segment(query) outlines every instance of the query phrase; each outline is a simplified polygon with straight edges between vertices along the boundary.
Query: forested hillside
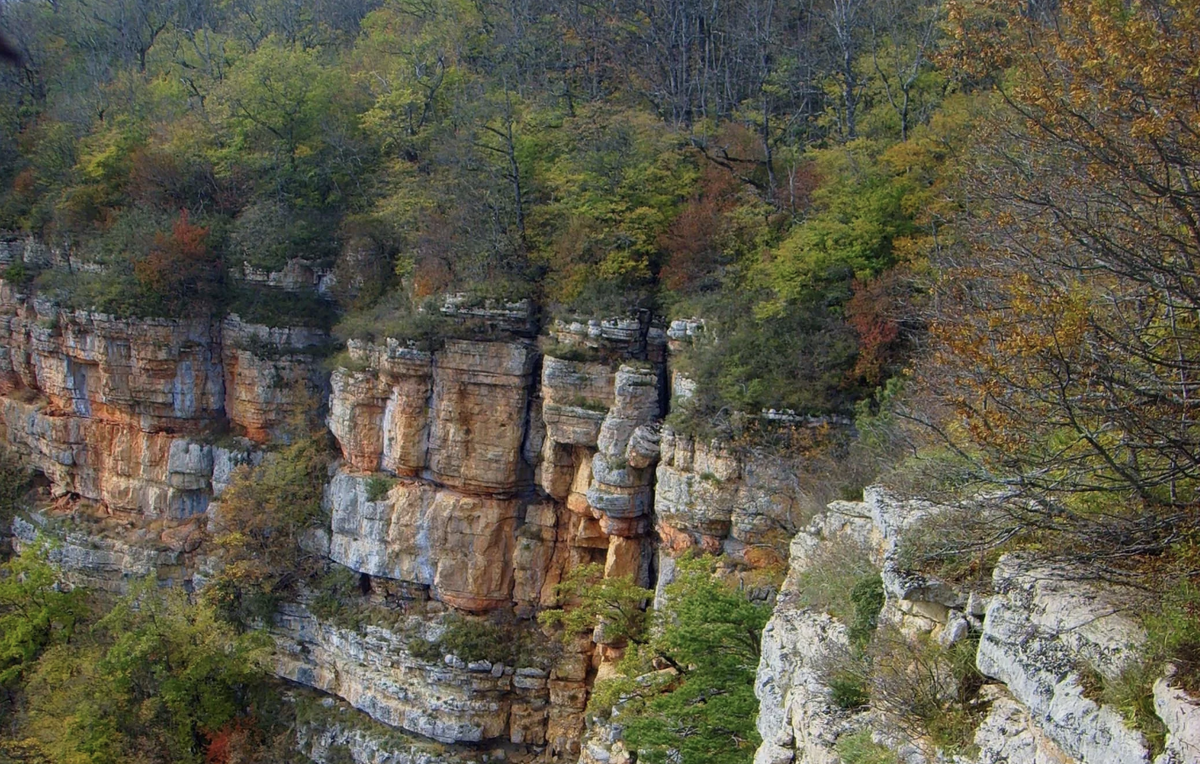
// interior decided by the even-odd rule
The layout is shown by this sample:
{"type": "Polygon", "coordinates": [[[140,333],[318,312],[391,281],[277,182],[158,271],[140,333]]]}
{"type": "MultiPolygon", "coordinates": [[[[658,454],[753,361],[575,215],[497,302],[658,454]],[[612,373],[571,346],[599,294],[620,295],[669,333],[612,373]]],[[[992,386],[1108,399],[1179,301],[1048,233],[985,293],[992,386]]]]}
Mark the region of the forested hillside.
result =
{"type": "Polygon", "coordinates": [[[3,24],[25,62],[4,72],[5,118],[0,229],[33,234],[68,250],[75,273],[42,275],[37,287],[118,314],[174,314],[227,309],[272,320],[338,320],[345,336],[413,332],[410,316],[427,296],[462,290],[477,299],[532,297],[549,312],[595,318],[648,308],[669,316],[703,314],[726,341],[719,358],[699,351],[694,371],[704,382],[706,413],[788,408],[802,414],[843,412],[897,369],[898,354],[916,328],[906,273],[925,259],[944,216],[941,169],[960,143],[971,102],[952,71],[935,69],[934,56],[946,45],[945,10],[937,3],[855,1],[835,4],[743,3],[560,4],[467,2],[367,3],[7,3],[3,24]],[[277,270],[295,256],[334,270],[338,318],[307,306],[270,304],[236,285],[244,268],[277,270]]]}
{"type": "Polygon", "coordinates": [[[340,696],[383,723],[450,744],[590,763],[580,735],[621,739],[633,761],[750,761],[759,742],[752,685],[770,603],[795,604],[847,624],[840,653],[817,668],[843,730],[826,742],[846,764],[890,763],[905,737],[930,757],[978,754],[973,736],[995,699],[981,700],[985,599],[1017,561],[1081,585],[1115,587],[1144,639],[1116,669],[1066,665],[1091,703],[1115,708],[1151,757],[1170,749],[1153,688],[1162,675],[1193,698],[1200,688],[1200,7],[1192,0],[161,0],[0,0],[0,33],[20,59],[0,69],[0,288],[6,325],[0,365],[0,531],[37,509],[65,539],[171,536],[179,519],[193,532],[151,576],[203,592],[191,599],[143,585],[89,599],[60,585],[47,561],[82,556],[18,539],[0,580],[0,761],[275,761],[328,705],[282,697],[269,673],[340,696]],[[329,626],[402,648],[423,671],[469,671],[508,686],[498,730],[467,698],[363,697],[394,680],[324,669],[322,651],[370,652],[329,626]],[[805,532],[833,544],[823,507],[834,498],[874,514],[868,552],[801,550],[805,532]],[[892,612],[898,589],[933,596],[938,615],[892,612]],[[317,666],[265,657],[282,643],[317,666]],[[962,636],[938,641],[962,610],[962,636]],[[862,499],[872,482],[893,499],[862,499]]]}

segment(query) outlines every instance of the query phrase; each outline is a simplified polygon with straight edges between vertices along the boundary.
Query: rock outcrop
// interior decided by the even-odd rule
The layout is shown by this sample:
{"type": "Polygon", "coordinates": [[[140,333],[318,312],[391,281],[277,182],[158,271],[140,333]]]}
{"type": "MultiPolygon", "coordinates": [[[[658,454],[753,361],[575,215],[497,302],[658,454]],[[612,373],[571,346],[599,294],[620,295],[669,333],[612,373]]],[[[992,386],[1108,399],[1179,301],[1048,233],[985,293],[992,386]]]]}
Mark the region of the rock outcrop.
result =
{"type": "Polygon", "coordinates": [[[845,626],[827,614],[802,609],[780,608],[771,618],[763,633],[762,654],[755,690],[761,704],[757,724],[762,742],[755,756],[755,764],[783,764],[794,761],[809,764],[836,764],[839,760],[832,750],[838,736],[845,728],[845,714],[831,700],[823,663],[831,651],[845,650],[848,643],[845,626]]]}
{"type": "Polygon", "coordinates": [[[234,314],[221,322],[221,343],[225,390],[224,412],[233,428],[257,442],[287,437],[287,428],[300,429],[308,419],[317,419],[328,393],[328,376],[320,362],[331,341],[327,331],[306,327],[273,327],[247,323],[234,314]]]}
{"type": "Polygon", "coordinates": [[[127,594],[131,585],[147,578],[153,578],[163,585],[189,585],[200,562],[199,553],[203,532],[195,520],[173,523],[154,523],[131,527],[128,523],[93,516],[82,522],[78,513],[58,519],[42,513],[35,513],[28,519],[19,516],[13,520],[13,537],[17,550],[38,543],[39,536],[48,536],[56,542],[48,551],[48,559],[58,566],[71,584],[118,594],[127,594]]]}
{"type": "Polygon", "coordinates": [[[350,467],[365,472],[384,470],[400,475],[422,477],[472,493],[515,493],[531,482],[530,468],[522,459],[536,351],[525,342],[482,342],[451,340],[438,353],[415,352],[394,341],[384,346],[350,342],[349,356],[358,369],[339,368],[334,374],[328,423],[350,467]]]}
{"type": "Polygon", "coordinates": [[[994,575],[996,593],[985,615],[978,655],[978,668],[986,675],[1002,681],[1041,729],[1069,755],[1086,764],[1132,764],[1151,761],[1145,739],[1127,727],[1119,712],[1085,696],[1083,670],[1087,668],[1114,679],[1136,654],[1146,635],[1129,615],[1132,593],[1090,581],[1073,580],[1069,572],[1039,567],[1012,556],[1003,558],[994,575]]]}
{"type": "Polygon", "coordinates": [[[370,500],[368,478],[340,472],[331,480],[327,493],[332,516],[330,559],[360,573],[428,587],[434,599],[464,610],[477,611],[503,607],[511,602],[514,576],[512,563],[516,527],[525,507],[519,499],[466,494],[425,481],[401,479],[375,500],[370,500]]]}
{"type": "Polygon", "coordinates": [[[521,761],[521,756],[513,756],[503,748],[493,752],[476,750],[466,746],[449,746],[400,733],[395,729],[366,717],[358,710],[331,697],[316,699],[304,696],[292,701],[301,707],[298,713],[301,719],[297,727],[297,741],[299,750],[316,764],[333,764],[347,761],[346,757],[355,764],[463,764],[492,761],[521,761]]]}
{"type": "Polygon", "coordinates": [[[832,749],[839,735],[856,728],[853,712],[837,707],[828,684],[833,660],[849,651],[849,640],[845,624],[828,614],[803,606],[804,575],[825,565],[822,549],[836,544],[865,557],[878,557],[882,539],[865,503],[835,502],[792,539],[790,546],[788,574],[778,596],[776,607],[762,634],[762,652],[754,691],[761,702],[757,726],[762,742],[755,756],[755,764],[837,764],[840,760],[832,749]]]}
{"type": "Polygon", "coordinates": [[[55,495],[73,495],[101,503],[112,510],[157,517],[181,518],[204,512],[213,493],[213,477],[232,456],[200,441],[229,428],[259,441],[286,434],[282,430],[322,401],[326,384],[318,355],[328,343],[327,333],[306,329],[280,329],[245,323],[233,315],[222,322],[208,319],[121,319],[93,312],[64,310],[43,299],[26,297],[0,282],[0,410],[5,441],[48,478],[55,495]]]}
{"type": "MultiPolygon", "coordinates": [[[[1118,711],[1097,701],[1088,687],[1090,674],[1113,680],[1136,661],[1146,636],[1131,614],[1136,592],[1014,555],[1001,558],[987,591],[958,590],[953,584],[903,568],[896,542],[919,521],[951,508],[895,500],[877,488],[867,489],[863,502],[835,502],[792,540],[789,576],[765,632],[756,690],[761,703],[758,725],[763,740],[755,761],[761,764],[839,763],[836,746],[840,736],[865,728],[895,749],[905,762],[932,761],[936,757],[931,745],[906,738],[889,722],[887,709],[840,709],[832,701],[827,655],[845,654],[846,627],[832,616],[801,606],[805,573],[827,562],[822,555],[837,544],[856,549],[879,570],[886,599],[878,622],[906,637],[949,645],[968,639],[978,640],[976,667],[986,681],[973,704],[982,711],[974,735],[974,754],[954,759],[962,764],[1101,764],[1151,762],[1153,756],[1143,735],[1129,726],[1118,711]]],[[[1163,679],[1154,684],[1155,707],[1168,730],[1166,750],[1152,761],[1158,764],[1200,760],[1195,732],[1200,705],[1163,679]]]]}
{"type": "Polygon", "coordinates": [[[677,553],[693,547],[708,553],[723,553],[756,566],[784,561],[777,558],[769,561],[755,559],[755,555],[772,554],[786,536],[786,528],[794,528],[805,497],[795,464],[781,457],[738,455],[715,443],[706,443],[664,427],[661,437],[661,460],[657,469],[655,505],[659,536],[666,547],[677,553]]]}
{"type": "MultiPolygon", "coordinates": [[[[338,696],[379,722],[445,743],[469,742],[476,743],[508,737],[516,697],[513,691],[514,669],[502,666],[476,670],[420,660],[410,653],[411,642],[433,636],[438,622],[418,617],[409,618],[404,633],[366,625],[361,631],[343,628],[319,620],[300,604],[284,605],[277,617],[272,632],[279,648],[276,652],[276,673],[293,681],[338,696]]],[[[530,690],[529,702],[545,704],[548,690],[544,678],[530,690]]]]}
{"type": "Polygon", "coordinates": [[[1156,681],[1153,687],[1154,707],[1156,713],[1163,722],[1167,731],[1164,753],[1155,760],[1155,764],[1194,764],[1200,761],[1200,700],[1172,684],[1175,667],[1169,667],[1164,677],[1156,681]]]}

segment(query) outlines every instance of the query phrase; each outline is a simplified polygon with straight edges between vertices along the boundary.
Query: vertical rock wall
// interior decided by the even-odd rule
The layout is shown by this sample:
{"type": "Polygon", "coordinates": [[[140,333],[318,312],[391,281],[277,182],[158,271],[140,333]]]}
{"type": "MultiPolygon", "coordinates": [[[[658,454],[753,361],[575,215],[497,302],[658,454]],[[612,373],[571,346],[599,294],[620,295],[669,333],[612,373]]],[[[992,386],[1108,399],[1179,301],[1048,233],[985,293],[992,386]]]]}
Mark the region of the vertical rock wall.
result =
{"type": "MultiPolygon", "coordinates": [[[[450,340],[433,353],[396,341],[348,344],[344,365],[326,372],[327,333],[300,327],[266,327],[239,319],[122,319],[87,311],[66,311],[0,282],[0,437],[38,469],[63,507],[91,501],[100,510],[86,516],[47,511],[13,524],[18,546],[48,532],[61,540],[54,559],[88,585],[121,592],[138,576],[153,575],[165,583],[202,583],[207,512],[238,464],[250,463],[316,413],[324,416],[342,457],[325,490],[331,525],[319,540],[331,563],[359,574],[365,588],[399,598],[393,623],[355,626],[324,621],[304,601],[285,605],[274,627],[279,675],[336,696],[386,726],[451,747],[404,738],[392,746],[343,724],[304,733],[314,756],[343,745],[379,761],[474,761],[488,745],[513,758],[575,761],[580,755],[588,690],[597,673],[620,657],[622,647],[583,639],[540,659],[513,666],[428,652],[457,619],[507,618],[532,631],[535,610],[557,604],[556,586],[569,571],[587,564],[646,585],[669,581],[674,557],[693,549],[723,554],[737,567],[760,568],[782,565],[781,540],[798,521],[806,490],[791,461],[737,452],[663,427],[668,395],[686,399],[693,386],[665,366],[667,343],[689,342],[703,322],[676,322],[664,333],[647,318],[551,323],[543,346],[533,340],[529,304],[475,307],[448,297],[446,315],[489,323],[488,340],[450,340]]],[[[834,748],[843,734],[887,725],[875,712],[839,710],[830,697],[824,656],[847,649],[847,628],[838,618],[799,606],[798,586],[829,544],[855,544],[881,572],[887,596],[882,621],[947,644],[971,634],[979,639],[978,667],[992,682],[983,692],[990,704],[976,736],[978,764],[1151,762],[1146,742],[1115,713],[1084,694],[1077,661],[1115,673],[1140,632],[1119,613],[1120,591],[1091,591],[1060,575],[1009,559],[998,568],[991,591],[981,597],[900,568],[895,541],[906,527],[939,508],[896,501],[870,490],[862,502],[835,502],[791,542],[791,572],[763,637],[759,764],[839,761],[834,748]]],[[[1164,679],[1154,689],[1154,703],[1169,732],[1157,764],[1196,762],[1196,704],[1164,679]]],[[[586,739],[586,761],[599,761],[620,746],[618,729],[606,729],[586,739]]],[[[920,742],[885,736],[911,762],[923,760],[920,742]]]]}
{"type": "Polygon", "coordinates": [[[260,442],[280,436],[293,421],[320,406],[327,385],[319,356],[329,339],[326,333],[308,329],[279,329],[244,323],[235,316],[222,321],[203,319],[121,319],[95,312],[62,310],[42,299],[25,297],[0,281],[0,410],[5,440],[49,479],[54,494],[100,502],[106,509],[151,518],[185,518],[205,511],[213,491],[214,470],[223,466],[206,440],[229,429],[260,442]]]}
{"type": "MultiPolygon", "coordinates": [[[[415,351],[394,340],[384,344],[349,343],[347,365],[333,371],[328,423],[344,458],[326,493],[331,519],[330,558],[353,571],[402,586],[405,591],[467,613],[502,611],[524,616],[557,601],[554,587],[570,569],[595,562],[610,576],[632,575],[644,584],[651,582],[652,487],[658,452],[662,363],[570,360],[543,355],[531,340],[518,338],[488,341],[451,340],[433,353],[415,351]]],[[[507,728],[484,729],[483,740],[496,736],[547,747],[552,753],[569,756],[578,751],[589,679],[599,658],[588,643],[562,653],[545,674],[519,668],[510,687],[535,696],[497,715],[511,717],[507,728]]],[[[614,357],[645,351],[646,326],[613,322],[608,334],[567,331],[561,340],[581,354],[614,357]]],[[[393,689],[382,689],[378,672],[367,672],[367,683],[391,698],[415,690],[410,679],[389,680],[393,689]]]]}
{"type": "Polygon", "coordinates": [[[311,328],[260,326],[240,319],[124,319],[86,311],[68,311],[0,284],[0,435],[42,473],[59,505],[17,524],[18,544],[30,544],[40,531],[62,539],[55,558],[80,582],[120,592],[138,577],[153,573],[165,582],[202,581],[204,532],[210,501],[228,485],[232,473],[321,411],[343,457],[326,488],[328,558],[423,610],[402,629],[378,626],[362,631],[324,622],[300,602],[287,606],[275,627],[280,675],[337,695],[382,723],[447,743],[516,745],[568,760],[578,752],[588,688],[599,661],[619,656],[583,640],[539,666],[466,665],[455,655],[418,657],[410,648],[451,612],[524,618],[557,601],[555,586],[571,569],[595,562],[610,576],[632,575],[643,585],[653,581],[653,492],[663,410],[663,335],[643,319],[555,324],[552,341],[568,358],[545,356],[529,332],[532,314],[527,304],[504,305],[499,316],[449,299],[448,315],[495,323],[501,339],[449,340],[435,352],[421,352],[393,339],[378,345],[350,342],[345,364],[329,373],[323,366],[331,338],[311,328]]]}

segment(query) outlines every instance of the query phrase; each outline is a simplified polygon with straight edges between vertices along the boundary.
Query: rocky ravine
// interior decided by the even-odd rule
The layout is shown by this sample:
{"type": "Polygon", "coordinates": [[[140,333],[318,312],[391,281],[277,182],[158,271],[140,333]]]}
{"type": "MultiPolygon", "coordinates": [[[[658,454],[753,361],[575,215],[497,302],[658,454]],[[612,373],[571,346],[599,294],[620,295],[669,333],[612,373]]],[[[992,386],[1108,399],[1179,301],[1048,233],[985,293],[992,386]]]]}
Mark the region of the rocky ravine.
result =
{"type": "MultiPolygon", "coordinates": [[[[585,640],[540,665],[469,664],[452,655],[432,657],[413,647],[437,636],[453,614],[507,613],[520,620],[555,602],[554,585],[576,566],[598,562],[607,574],[660,585],[670,580],[674,558],[692,548],[726,555],[743,569],[774,567],[806,489],[784,459],[751,459],[674,433],[661,422],[667,395],[687,396],[689,381],[665,376],[669,347],[701,329],[699,322],[679,322],[663,332],[645,318],[555,324],[546,331],[562,358],[544,354],[532,332],[527,305],[471,307],[449,299],[445,313],[488,322],[497,330],[487,340],[451,340],[435,352],[421,352],[397,341],[349,344],[346,364],[329,372],[322,364],[331,340],[320,330],[250,324],[239,319],[135,320],[61,308],[0,283],[0,435],[44,476],[56,504],[13,524],[17,544],[31,543],[41,531],[61,540],[53,555],[68,573],[88,585],[121,592],[133,578],[153,575],[167,584],[200,585],[210,564],[204,542],[208,519],[235,466],[253,462],[299,418],[321,408],[342,457],[325,490],[331,525],[313,541],[382,596],[406,603],[391,624],[356,627],[323,621],[301,602],[286,606],[275,623],[278,674],[346,702],[316,716],[302,731],[304,749],[318,762],[340,747],[362,762],[444,762],[486,758],[612,761],[611,730],[587,738],[583,711],[594,676],[620,650],[585,640]]],[[[980,667],[996,681],[991,711],[981,730],[979,762],[1145,761],[1144,744],[1111,714],[1080,695],[1063,658],[1082,652],[1115,660],[1136,635],[1118,620],[1080,636],[1065,636],[1060,611],[1087,619],[1092,597],[1053,587],[1016,564],[1001,566],[991,600],[971,599],[898,573],[887,555],[901,526],[924,510],[870,494],[864,504],[836,503],[792,542],[791,576],[764,636],[760,762],[833,762],[837,736],[871,721],[832,708],[817,665],[820,653],[847,639],[837,619],[795,607],[789,593],[822,544],[842,535],[871,550],[889,585],[885,620],[940,635],[981,633],[980,667]]],[[[1172,734],[1161,764],[1194,761],[1196,707],[1164,681],[1155,698],[1172,734]]],[[[914,758],[920,748],[892,738],[914,758]]]]}

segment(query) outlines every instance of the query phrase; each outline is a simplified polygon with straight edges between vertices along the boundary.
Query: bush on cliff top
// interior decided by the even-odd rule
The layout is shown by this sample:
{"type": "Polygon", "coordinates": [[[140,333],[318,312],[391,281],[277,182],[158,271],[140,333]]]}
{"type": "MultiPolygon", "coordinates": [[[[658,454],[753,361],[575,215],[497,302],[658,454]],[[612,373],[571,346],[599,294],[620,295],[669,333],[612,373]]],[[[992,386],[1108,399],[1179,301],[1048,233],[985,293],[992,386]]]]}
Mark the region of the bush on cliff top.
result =
{"type": "Polygon", "coordinates": [[[529,621],[520,621],[501,611],[485,616],[469,616],[452,612],[443,623],[443,632],[433,641],[415,639],[408,645],[414,656],[429,662],[439,663],[449,654],[467,663],[481,661],[504,665],[511,668],[524,667],[549,668],[554,651],[536,625],[529,621]]]}

